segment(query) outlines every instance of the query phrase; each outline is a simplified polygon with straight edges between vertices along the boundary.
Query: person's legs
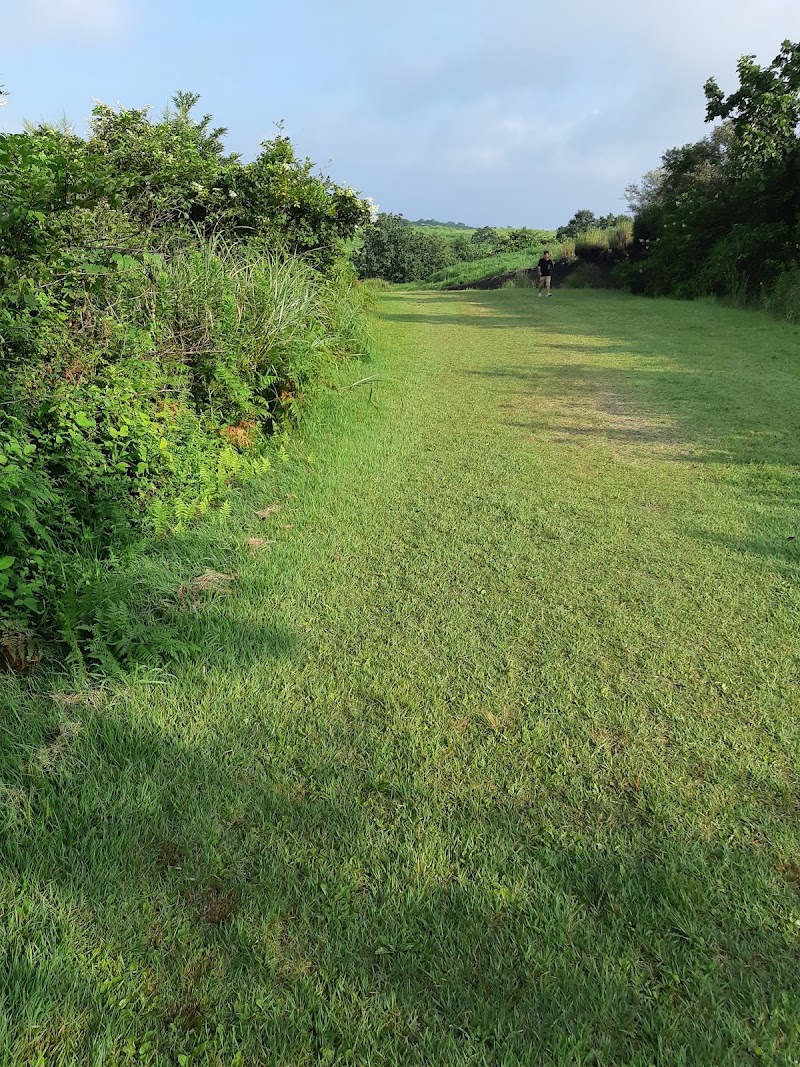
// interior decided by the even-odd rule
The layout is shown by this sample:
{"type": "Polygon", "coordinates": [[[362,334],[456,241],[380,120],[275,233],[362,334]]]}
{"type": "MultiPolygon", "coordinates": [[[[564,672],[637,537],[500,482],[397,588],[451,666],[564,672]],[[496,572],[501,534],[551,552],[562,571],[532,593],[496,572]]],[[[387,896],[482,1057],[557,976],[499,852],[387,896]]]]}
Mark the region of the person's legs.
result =
{"type": "Polygon", "coordinates": [[[547,275],[542,278],[543,285],[546,290],[548,296],[552,295],[551,294],[551,276],[547,275]]]}

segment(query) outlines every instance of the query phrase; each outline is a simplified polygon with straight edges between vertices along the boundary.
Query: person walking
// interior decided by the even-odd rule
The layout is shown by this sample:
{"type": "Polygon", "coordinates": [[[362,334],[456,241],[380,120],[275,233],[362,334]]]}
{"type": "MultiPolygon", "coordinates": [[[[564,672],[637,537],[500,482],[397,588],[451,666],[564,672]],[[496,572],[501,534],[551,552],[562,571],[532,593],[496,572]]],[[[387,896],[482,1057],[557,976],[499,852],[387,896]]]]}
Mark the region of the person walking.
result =
{"type": "Polygon", "coordinates": [[[553,262],[549,251],[545,249],[538,263],[537,267],[539,274],[539,297],[543,296],[543,290],[546,290],[548,297],[552,295],[551,288],[551,284],[553,268],[553,262]]]}

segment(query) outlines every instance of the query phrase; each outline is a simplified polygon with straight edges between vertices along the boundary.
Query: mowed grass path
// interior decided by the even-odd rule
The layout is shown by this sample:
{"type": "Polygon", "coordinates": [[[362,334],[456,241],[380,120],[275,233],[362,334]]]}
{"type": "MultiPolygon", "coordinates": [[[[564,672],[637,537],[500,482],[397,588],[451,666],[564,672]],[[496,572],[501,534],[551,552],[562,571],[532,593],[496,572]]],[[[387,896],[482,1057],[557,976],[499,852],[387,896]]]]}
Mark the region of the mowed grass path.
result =
{"type": "Polygon", "coordinates": [[[800,332],[762,317],[701,304],[649,302],[609,293],[560,292],[551,300],[513,290],[491,293],[389,294],[381,298],[377,407],[362,387],[329,398],[271,478],[239,500],[231,516],[179,538],[141,566],[140,581],[163,584],[169,625],[200,647],[165,674],[133,676],[68,709],[6,682],[14,709],[0,735],[4,789],[0,1059],[3,1063],[632,1065],[800,1063],[800,825],[798,817],[800,332]],[[168,592],[207,566],[239,576],[232,593],[176,597],[168,592]],[[255,554],[244,543],[253,535],[276,542],[255,554]],[[266,521],[251,512],[280,504],[266,521]]]}

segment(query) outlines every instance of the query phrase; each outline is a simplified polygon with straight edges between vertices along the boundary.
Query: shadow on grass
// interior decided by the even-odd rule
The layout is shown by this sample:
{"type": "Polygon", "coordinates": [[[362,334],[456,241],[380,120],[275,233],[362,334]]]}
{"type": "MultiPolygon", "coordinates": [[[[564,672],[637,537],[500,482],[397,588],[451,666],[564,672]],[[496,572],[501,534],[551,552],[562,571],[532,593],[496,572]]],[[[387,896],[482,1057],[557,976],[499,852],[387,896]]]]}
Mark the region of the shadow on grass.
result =
{"type": "Polygon", "coordinates": [[[456,327],[474,326],[486,329],[497,330],[513,328],[518,329],[521,324],[519,315],[508,315],[494,314],[490,316],[471,316],[467,319],[464,314],[457,314],[449,315],[445,314],[405,313],[394,314],[384,313],[381,317],[383,321],[402,323],[415,323],[427,325],[433,327],[456,327]]]}
{"type": "MultiPolygon", "coordinates": [[[[507,426],[563,444],[579,445],[588,440],[611,446],[620,458],[640,462],[658,458],[684,464],[738,469],[729,481],[741,501],[785,511],[800,506],[800,448],[797,443],[800,396],[795,329],[752,312],[735,312],[709,305],[627,298],[610,321],[605,300],[572,301],[568,314],[546,319],[525,295],[469,292],[433,296],[430,315],[416,307],[413,311],[389,310],[388,319],[440,326],[516,330],[513,362],[498,348],[496,366],[465,367],[461,373],[485,394],[486,403],[499,405],[507,426]],[[532,331],[529,358],[519,359],[519,339],[528,328],[532,331]],[[441,312],[452,302],[456,305],[452,313],[441,312]],[[598,311],[596,315],[584,313],[587,305],[598,311]],[[484,314],[468,313],[477,305],[484,314]],[[621,355],[626,365],[614,364],[621,355]]],[[[798,531],[776,516],[774,536],[754,529],[753,537],[726,541],[732,551],[773,561],[783,575],[796,570],[797,558],[791,537],[798,531]]],[[[723,540],[699,533],[701,540],[723,540]]]]}
{"type": "Polygon", "coordinates": [[[123,678],[138,668],[227,663],[234,647],[242,667],[264,658],[290,656],[295,640],[258,598],[277,578],[271,554],[279,539],[276,529],[256,519],[244,501],[253,494],[258,504],[258,482],[249,487],[240,486],[232,490],[242,513],[227,523],[213,512],[197,520],[187,529],[166,538],[144,538],[115,549],[112,563],[76,560],[77,588],[58,605],[62,641],[46,651],[51,658],[68,665],[79,679],[88,676],[123,678]],[[258,542],[254,548],[247,545],[250,534],[258,542]],[[248,598],[254,604],[250,611],[242,608],[248,598]]]}
{"type": "Polygon", "coordinates": [[[742,556],[770,563],[780,576],[790,581],[797,581],[800,576],[800,548],[797,543],[800,538],[800,515],[794,519],[794,528],[798,532],[791,534],[782,531],[792,528],[788,523],[773,536],[755,535],[746,538],[728,537],[700,528],[694,533],[698,540],[713,544],[742,556]]]}
{"type": "MultiPolygon", "coordinates": [[[[623,792],[610,803],[615,816],[592,823],[590,794],[541,806],[453,780],[435,788],[423,783],[418,740],[378,709],[353,708],[348,719],[299,699],[282,715],[280,690],[250,677],[248,656],[223,659],[212,650],[206,670],[175,668],[168,705],[159,702],[159,686],[109,687],[97,703],[60,710],[44,698],[31,703],[0,763],[6,819],[0,839],[5,923],[0,940],[0,1059],[10,1064],[90,1062],[102,1049],[111,1063],[132,1046],[171,1058],[213,1055],[219,1063],[359,1062],[468,1064],[572,1062],[581,1057],[600,1063],[744,1063],[754,1047],[797,1051],[800,986],[797,945],[778,918],[793,907],[793,879],[771,867],[768,853],[710,829],[705,836],[661,823],[658,797],[623,792]],[[81,727],[60,735],[65,719],[81,727]]],[[[253,659],[291,660],[291,634],[256,632],[253,659]]],[[[774,796],[762,820],[790,819],[800,803],[796,791],[774,796]]],[[[208,629],[219,638],[232,621],[221,616],[208,629]]]]}
{"type": "Polygon", "coordinates": [[[291,758],[274,758],[293,738],[271,738],[263,725],[250,733],[251,752],[229,723],[205,752],[150,724],[120,700],[83,714],[83,731],[50,769],[31,770],[29,824],[2,840],[7,916],[3,943],[4,1062],[86,1063],[103,1048],[112,1063],[130,1042],[174,1058],[214,1052],[218,1062],[338,1062],[530,1064],[588,1059],[597,1063],[742,1063],[756,1046],[797,1052],[796,1014],[800,999],[797,947],[777,925],[775,905],[794,892],[762,856],[719,840],[670,831],[637,801],[620,801],[618,825],[599,837],[570,825],[568,810],[561,825],[514,799],[425,790],[413,784],[414,753],[398,750],[392,774],[382,767],[379,723],[355,739],[342,730],[326,746],[295,747],[291,758]]]}
{"type": "MultiPolygon", "coordinates": [[[[616,441],[647,439],[647,426],[614,426],[614,419],[630,418],[669,426],[655,432],[654,437],[693,447],[692,461],[723,462],[747,465],[800,462],[796,439],[791,435],[789,423],[778,413],[780,423],[773,432],[765,434],[765,427],[776,423],[776,407],[783,408],[781,396],[767,393],[764,407],[758,409],[746,395],[732,396],[726,392],[725,382],[704,376],[702,366],[683,369],[661,365],[617,368],[585,362],[586,350],[581,347],[578,360],[563,364],[533,357],[532,364],[463,371],[464,376],[495,383],[490,390],[514,401],[518,411],[527,403],[537,412],[537,400],[561,402],[563,410],[539,414],[528,423],[518,418],[516,426],[558,431],[576,436],[606,436],[616,441]],[[595,425],[564,424],[572,407],[607,417],[605,422],[595,425]]],[[[600,357],[610,350],[598,347],[600,357]]]]}
{"type": "Polygon", "coordinates": [[[763,405],[754,404],[743,391],[737,399],[725,394],[722,382],[713,391],[694,367],[683,372],[595,367],[582,362],[563,366],[541,365],[534,369],[517,367],[486,371],[463,371],[466,376],[509,384],[501,402],[508,404],[507,425],[535,437],[540,435],[557,444],[578,446],[587,441],[610,447],[621,460],[635,463],[660,461],[716,468],[745,506],[756,508],[750,537],[723,537],[698,527],[695,535],[701,541],[725,546],[736,554],[770,562],[781,576],[797,580],[799,559],[795,538],[798,534],[797,514],[800,507],[800,453],[780,391],[766,392],[763,405]]]}
{"type": "MultiPolygon", "coordinates": [[[[480,329],[497,330],[518,329],[523,326],[533,329],[541,328],[550,329],[553,323],[544,317],[528,318],[528,314],[534,315],[536,308],[523,308],[514,312],[504,313],[494,308],[490,314],[473,315],[466,312],[455,312],[451,314],[437,312],[401,312],[395,313],[383,312],[381,316],[382,321],[401,323],[416,323],[430,326],[434,328],[447,327],[475,327],[480,329]]],[[[449,294],[449,299],[454,299],[456,294],[449,294]]],[[[484,306],[476,301],[475,306],[484,306]]],[[[462,302],[469,306],[469,301],[462,302]]]]}

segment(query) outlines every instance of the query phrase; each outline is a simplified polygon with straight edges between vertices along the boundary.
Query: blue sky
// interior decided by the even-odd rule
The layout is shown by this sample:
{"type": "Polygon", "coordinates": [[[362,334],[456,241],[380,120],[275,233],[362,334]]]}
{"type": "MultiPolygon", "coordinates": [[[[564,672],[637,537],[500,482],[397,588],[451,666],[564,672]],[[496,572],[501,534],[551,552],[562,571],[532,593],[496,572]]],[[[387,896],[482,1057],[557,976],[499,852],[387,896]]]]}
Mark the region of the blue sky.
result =
{"type": "Polygon", "coordinates": [[[383,210],[483,225],[557,227],[581,207],[605,214],[624,210],[624,187],[658,164],[663,150],[703,136],[703,82],[713,74],[724,88],[733,89],[738,56],[752,53],[769,63],[785,38],[800,40],[800,4],[793,0],[672,0],[667,4],[636,0],[556,0],[552,3],[420,0],[389,4],[359,0],[282,0],[280,4],[217,0],[0,0],[0,82],[11,95],[0,115],[0,130],[19,131],[24,120],[56,119],[64,112],[83,133],[94,101],[161,110],[178,88],[202,93],[200,107],[229,129],[227,147],[251,159],[279,119],[300,151],[312,157],[325,172],[371,196],[383,210]]]}

